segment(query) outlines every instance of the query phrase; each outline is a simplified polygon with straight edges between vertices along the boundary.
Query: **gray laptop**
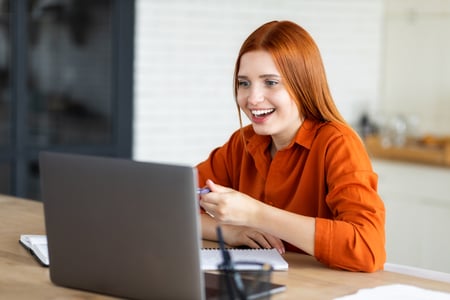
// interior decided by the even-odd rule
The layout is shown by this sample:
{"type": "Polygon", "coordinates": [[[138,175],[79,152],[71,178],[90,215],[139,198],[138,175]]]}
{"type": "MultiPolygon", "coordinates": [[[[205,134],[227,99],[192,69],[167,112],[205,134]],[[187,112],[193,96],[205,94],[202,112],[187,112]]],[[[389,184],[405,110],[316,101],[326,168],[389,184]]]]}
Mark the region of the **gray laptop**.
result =
{"type": "MultiPolygon", "coordinates": [[[[201,241],[196,171],[194,167],[100,157],[46,152],[42,152],[39,157],[42,195],[50,261],[50,278],[54,284],[131,299],[227,299],[228,292],[218,274],[202,273],[200,265],[201,241]]],[[[258,297],[285,290],[282,285],[270,284],[253,295],[258,297]]]]}

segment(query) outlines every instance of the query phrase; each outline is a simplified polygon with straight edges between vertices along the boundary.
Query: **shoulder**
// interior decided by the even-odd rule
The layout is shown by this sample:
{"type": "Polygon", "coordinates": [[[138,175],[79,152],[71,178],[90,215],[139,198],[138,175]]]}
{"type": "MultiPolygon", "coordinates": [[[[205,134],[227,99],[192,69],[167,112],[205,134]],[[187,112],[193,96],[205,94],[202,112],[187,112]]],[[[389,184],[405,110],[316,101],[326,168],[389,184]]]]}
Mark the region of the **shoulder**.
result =
{"type": "Polygon", "coordinates": [[[321,157],[329,162],[336,162],[340,163],[352,161],[356,161],[359,166],[369,162],[370,160],[364,144],[360,137],[352,127],[344,123],[332,122],[317,123],[310,122],[309,136],[303,140],[303,145],[309,149],[311,154],[315,157],[321,157]]]}
{"type": "Polygon", "coordinates": [[[309,149],[319,144],[320,148],[327,144],[332,143],[339,140],[341,141],[353,141],[357,143],[363,143],[359,136],[348,124],[331,121],[325,122],[319,122],[312,120],[305,120],[297,136],[297,143],[300,144],[309,149]]]}
{"type": "Polygon", "coordinates": [[[317,148],[323,148],[325,159],[331,164],[335,163],[341,166],[337,168],[343,168],[350,172],[352,170],[372,170],[370,159],[363,141],[353,128],[348,125],[335,122],[329,122],[322,125],[318,132],[317,148]],[[342,164],[348,165],[344,168],[342,164]]]}
{"type": "Polygon", "coordinates": [[[229,140],[229,143],[231,143],[235,146],[240,146],[249,145],[257,143],[258,144],[267,140],[267,137],[261,136],[255,133],[254,129],[253,129],[252,125],[248,125],[246,126],[236,130],[231,136],[229,140]]]}
{"type": "Polygon", "coordinates": [[[332,121],[328,121],[330,122],[321,123],[318,129],[317,135],[324,135],[330,137],[339,137],[341,136],[351,138],[355,138],[360,139],[358,135],[354,129],[350,126],[347,124],[332,121]]]}
{"type": "Polygon", "coordinates": [[[243,151],[248,143],[248,141],[252,139],[256,134],[251,126],[247,126],[245,127],[236,129],[234,132],[232,132],[227,141],[221,146],[215,149],[214,152],[219,152],[224,153],[225,156],[229,156],[232,153],[239,153],[243,151]]]}
{"type": "Polygon", "coordinates": [[[328,122],[321,125],[317,132],[317,142],[320,144],[327,144],[330,148],[333,144],[336,147],[341,148],[346,147],[355,151],[361,151],[365,152],[365,147],[363,141],[353,128],[349,125],[336,122],[328,122]]]}
{"type": "Polygon", "coordinates": [[[254,130],[252,125],[247,125],[238,130],[237,131],[242,133],[244,137],[244,140],[247,142],[257,135],[254,130]]]}

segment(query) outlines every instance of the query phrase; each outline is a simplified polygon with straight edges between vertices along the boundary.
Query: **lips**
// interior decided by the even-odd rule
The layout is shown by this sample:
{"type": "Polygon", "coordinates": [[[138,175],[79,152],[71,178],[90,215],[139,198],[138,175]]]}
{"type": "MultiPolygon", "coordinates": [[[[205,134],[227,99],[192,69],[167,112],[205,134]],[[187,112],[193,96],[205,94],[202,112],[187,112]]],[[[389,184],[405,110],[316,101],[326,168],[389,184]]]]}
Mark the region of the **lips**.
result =
{"type": "Polygon", "coordinates": [[[252,115],[257,118],[259,118],[267,116],[274,112],[276,110],[273,108],[271,109],[267,109],[251,110],[252,115]]]}
{"type": "Polygon", "coordinates": [[[269,109],[257,109],[250,110],[251,114],[251,121],[255,124],[260,124],[264,123],[271,114],[275,112],[275,109],[273,108],[269,109]]]}

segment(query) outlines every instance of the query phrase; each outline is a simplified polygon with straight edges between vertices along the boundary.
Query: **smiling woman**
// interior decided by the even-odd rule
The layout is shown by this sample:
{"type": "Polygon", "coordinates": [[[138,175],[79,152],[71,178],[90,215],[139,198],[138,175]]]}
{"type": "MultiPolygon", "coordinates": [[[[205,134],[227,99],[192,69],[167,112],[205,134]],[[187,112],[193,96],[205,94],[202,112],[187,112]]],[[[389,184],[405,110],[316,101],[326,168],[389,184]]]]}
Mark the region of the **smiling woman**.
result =
{"type": "Polygon", "coordinates": [[[241,56],[236,95],[238,105],[245,113],[252,123],[256,133],[262,135],[268,135],[272,136],[274,150],[281,149],[287,146],[293,138],[299,128],[301,121],[296,102],[291,96],[284,85],[282,76],[279,73],[270,53],[263,51],[250,51],[241,56]]]}
{"type": "Polygon", "coordinates": [[[236,131],[224,145],[214,150],[207,160],[198,165],[199,182],[200,186],[206,185],[211,192],[201,195],[200,204],[206,213],[202,215],[202,238],[216,240],[215,228],[221,223],[225,242],[234,246],[244,245],[254,248],[275,248],[282,253],[287,250],[308,253],[330,267],[348,270],[372,272],[382,268],[386,258],[385,249],[385,211],[383,203],[377,192],[377,178],[361,139],[342,118],[335,105],[329,90],[319,50],[311,36],[301,26],[289,21],[274,21],[262,25],[245,40],[239,53],[235,67],[235,94],[238,111],[242,110],[252,123],[236,131]]]}

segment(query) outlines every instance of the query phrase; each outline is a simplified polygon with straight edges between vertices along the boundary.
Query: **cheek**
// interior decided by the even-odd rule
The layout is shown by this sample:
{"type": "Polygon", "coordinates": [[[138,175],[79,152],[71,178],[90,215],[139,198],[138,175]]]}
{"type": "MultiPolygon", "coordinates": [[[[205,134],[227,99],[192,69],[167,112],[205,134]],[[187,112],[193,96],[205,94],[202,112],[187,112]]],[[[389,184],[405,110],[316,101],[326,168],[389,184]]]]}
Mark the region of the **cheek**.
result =
{"type": "Polygon", "coordinates": [[[290,108],[292,116],[295,119],[299,119],[300,117],[300,112],[298,107],[295,101],[293,99],[291,102],[291,110],[290,108]]]}
{"type": "Polygon", "coordinates": [[[236,98],[237,103],[241,108],[245,109],[247,102],[247,97],[242,93],[238,92],[236,98]]]}

